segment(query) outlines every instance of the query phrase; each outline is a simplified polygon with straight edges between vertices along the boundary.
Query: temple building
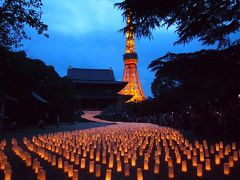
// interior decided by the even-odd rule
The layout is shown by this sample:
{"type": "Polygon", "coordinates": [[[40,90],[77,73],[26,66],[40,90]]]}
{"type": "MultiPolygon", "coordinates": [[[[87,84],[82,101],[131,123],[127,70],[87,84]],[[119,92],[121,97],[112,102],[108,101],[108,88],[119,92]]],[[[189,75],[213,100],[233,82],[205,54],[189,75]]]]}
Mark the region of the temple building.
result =
{"type": "Polygon", "coordinates": [[[103,108],[116,105],[117,102],[122,100],[125,101],[129,100],[132,96],[125,96],[117,93],[120,91],[127,85],[127,82],[120,81],[116,81],[114,75],[113,70],[111,69],[91,69],[71,68],[71,66],[68,70],[67,75],[68,79],[70,79],[74,84],[78,92],[80,102],[80,106],[83,108],[103,108]]]}

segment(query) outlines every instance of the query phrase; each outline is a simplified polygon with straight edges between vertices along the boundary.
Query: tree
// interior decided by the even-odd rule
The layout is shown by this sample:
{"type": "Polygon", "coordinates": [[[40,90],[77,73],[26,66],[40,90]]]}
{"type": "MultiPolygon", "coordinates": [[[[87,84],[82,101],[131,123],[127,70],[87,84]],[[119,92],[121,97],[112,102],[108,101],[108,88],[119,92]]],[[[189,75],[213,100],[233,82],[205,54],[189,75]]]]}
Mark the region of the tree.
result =
{"type": "Polygon", "coordinates": [[[49,36],[46,33],[48,26],[41,21],[42,11],[42,0],[0,0],[0,45],[4,46],[9,48],[13,46],[17,47],[21,45],[21,41],[24,39],[30,39],[30,38],[27,34],[25,29],[27,25],[28,26],[36,30],[38,34],[41,34],[47,37],[49,36]]]}
{"type": "MultiPolygon", "coordinates": [[[[234,0],[221,1],[217,0],[167,0],[169,1],[161,0],[124,0],[123,2],[114,4],[115,6],[124,11],[123,16],[126,16],[131,11],[134,29],[137,37],[147,36],[148,37],[152,37],[152,30],[159,27],[165,27],[176,26],[176,31],[180,38],[174,43],[176,44],[187,43],[197,37],[203,44],[210,45],[218,42],[218,48],[223,48],[228,46],[237,44],[240,42],[240,38],[233,41],[229,40],[232,33],[239,33],[240,29],[240,0],[234,0]]],[[[130,27],[126,27],[121,30],[125,31],[130,27]]]]}
{"type": "MultiPolygon", "coordinates": [[[[23,123],[27,121],[30,123],[36,123],[39,119],[36,118],[37,114],[33,114],[37,112],[31,111],[31,109],[39,110],[38,117],[40,117],[43,113],[40,108],[36,108],[36,103],[32,103],[32,101],[28,101],[32,99],[31,94],[34,92],[40,96],[48,102],[49,109],[48,113],[56,116],[57,114],[61,116],[61,120],[71,121],[75,110],[78,110],[79,100],[77,97],[77,93],[72,82],[66,78],[62,78],[58,75],[53,66],[47,66],[44,62],[40,60],[27,58],[25,51],[15,52],[10,51],[6,48],[0,46],[0,80],[1,84],[0,89],[8,95],[15,98],[19,101],[16,105],[20,106],[12,108],[14,112],[9,112],[14,120],[15,118],[19,123],[23,123]],[[16,110],[19,114],[15,113],[16,110]]],[[[56,122],[56,117],[52,118],[49,118],[49,121],[56,122]]],[[[46,104],[43,105],[46,107],[46,104]]]]}
{"type": "Polygon", "coordinates": [[[152,86],[152,91],[154,96],[168,101],[174,99],[179,102],[180,102],[181,106],[186,106],[193,103],[202,103],[216,99],[217,99],[225,104],[230,100],[236,98],[240,91],[240,85],[239,81],[240,73],[239,61],[240,52],[239,54],[240,44],[224,50],[203,50],[193,53],[183,53],[179,54],[169,53],[162,57],[152,62],[149,66],[150,69],[156,73],[152,86]]]}

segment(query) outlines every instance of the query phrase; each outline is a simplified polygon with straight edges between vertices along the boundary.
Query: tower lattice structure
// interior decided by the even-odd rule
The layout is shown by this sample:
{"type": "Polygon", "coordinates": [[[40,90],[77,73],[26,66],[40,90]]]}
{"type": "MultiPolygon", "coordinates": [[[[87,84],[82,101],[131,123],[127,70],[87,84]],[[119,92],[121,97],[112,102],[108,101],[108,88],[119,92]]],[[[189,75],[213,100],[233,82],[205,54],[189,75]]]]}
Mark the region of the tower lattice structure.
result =
{"type": "Polygon", "coordinates": [[[133,97],[127,102],[140,102],[144,100],[145,100],[144,92],[143,92],[139,79],[137,67],[138,60],[138,56],[136,52],[135,51],[134,34],[132,22],[131,14],[130,12],[127,18],[127,25],[128,29],[126,32],[126,48],[125,53],[123,56],[124,66],[123,81],[128,82],[128,83],[123,90],[121,90],[120,94],[128,95],[132,95],[133,97]]]}

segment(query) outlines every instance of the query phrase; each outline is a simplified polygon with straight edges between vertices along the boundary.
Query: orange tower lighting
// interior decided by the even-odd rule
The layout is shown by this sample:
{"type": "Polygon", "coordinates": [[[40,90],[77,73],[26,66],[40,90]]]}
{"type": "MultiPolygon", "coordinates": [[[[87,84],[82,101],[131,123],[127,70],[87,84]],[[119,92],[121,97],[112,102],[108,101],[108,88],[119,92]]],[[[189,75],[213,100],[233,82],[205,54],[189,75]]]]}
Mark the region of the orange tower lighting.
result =
{"type": "Polygon", "coordinates": [[[126,95],[130,95],[134,96],[127,102],[140,102],[146,99],[145,98],[145,97],[139,80],[137,67],[138,57],[136,52],[135,51],[134,36],[134,32],[132,23],[131,12],[130,12],[127,18],[127,26],[129,27],[126,33],[126,48],[125,53],[123,56],[124,66],[123,81],[128,83],[120,92],[120,94],[126,95]]]}

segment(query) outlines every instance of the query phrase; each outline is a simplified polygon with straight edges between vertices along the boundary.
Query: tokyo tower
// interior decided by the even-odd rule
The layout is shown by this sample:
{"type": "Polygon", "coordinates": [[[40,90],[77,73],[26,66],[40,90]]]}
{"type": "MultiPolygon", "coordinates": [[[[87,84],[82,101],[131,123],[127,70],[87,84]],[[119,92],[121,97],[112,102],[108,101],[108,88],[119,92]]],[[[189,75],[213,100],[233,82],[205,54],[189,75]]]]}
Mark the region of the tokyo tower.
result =
{"type": "Polygon", "coordinates": [[[138,56],[136,52],[135,53],[134,33],[132,23],[131,13],[129,13],[129,15],[127,18],[127,26],[129,27],[127,31],[126,32],[126,48],[125,53],[123,56],[124,66],[123,81],[128,83],[125,87],[125,88],[120,91],[120,94],[127,95],[132,95],[133,97],[127,102],[140,102],[144,100],[145,100],[145,98],[139,79],[137,67],[138,60],[138,56]]]}

